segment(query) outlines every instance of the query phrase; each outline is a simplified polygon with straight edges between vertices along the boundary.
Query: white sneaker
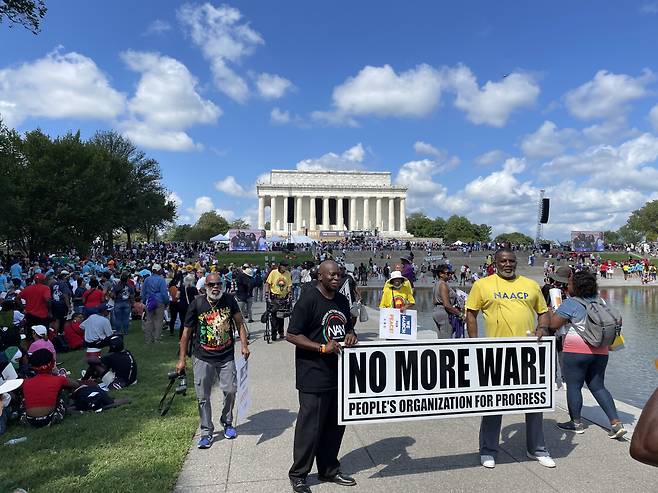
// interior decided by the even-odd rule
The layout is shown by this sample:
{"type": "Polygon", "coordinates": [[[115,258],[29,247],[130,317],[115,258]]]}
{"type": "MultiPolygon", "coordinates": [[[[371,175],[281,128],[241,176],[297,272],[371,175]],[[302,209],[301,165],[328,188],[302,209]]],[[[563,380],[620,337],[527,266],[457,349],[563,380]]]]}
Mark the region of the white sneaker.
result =
{"type": "Polygon", "coordinates": [[[535,456],[535,455],[528,452],[527,453],[527,457],[531,459],[539,461],[540,464],[545,467],[550,468],[555,468],[556,464],[554,460],[549,456],[535,456]]]}
{"type": "Polygon", "coordinates": [[[491,469],[495,468],[495,460],[493,456],[489,455],[481,455],[480,458],[481,465],[486,468],[490,468],[491,469]]]}

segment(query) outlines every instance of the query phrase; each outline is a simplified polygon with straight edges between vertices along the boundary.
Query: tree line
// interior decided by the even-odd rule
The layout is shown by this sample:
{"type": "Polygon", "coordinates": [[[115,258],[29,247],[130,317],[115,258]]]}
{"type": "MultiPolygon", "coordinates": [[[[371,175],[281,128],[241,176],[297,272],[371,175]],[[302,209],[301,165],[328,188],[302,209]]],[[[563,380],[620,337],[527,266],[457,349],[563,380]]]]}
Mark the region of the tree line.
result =
{"type": "Polygon", "coordinates": [[[87,251],[94,241],[100,238],[111,248],[115,234],[124,233],[129,245],[135,234],[140,234],[148,241],[153,239],[157,231],[176,218],[176,205],[168,199],[168,192],[161,183],[161,171],[157,161],[147,156],[129,140],[113,131],[97,132],[90,140],[83,140],[78,132],[52,138],[37,128],[22,135],[0,122],[0,195],[2,202],[0,209],[0,240],[5,240],[11,250],[20,250],[29,255],[62,251],[73,247],[82,252],[87,251]]]}
{"type": "Polygon", "coordinates": [[[491,240],[492,227],[486,224],[479,224],[471,223],[466,217],[457,215],[450,216],[447,220],[440,217],[433,219],[429,218],[424,213],[419,212],[408,215],[406,222],[407,231],[416,237],[423,238],[442,238],[445,243],[452,243],[458,240],[465,242],[487,242],[491,240]]]}
{"type": "Polygon", "coordinates": [[[210,238],[218,234],[224,234],[230,229],[250,229],[250,224],[241,218],[230,222],[215,211],[203,212],[194,224],[183,224],[171,225],[164,233],[163,238],[169,241],[209,241],[210,238]]]}

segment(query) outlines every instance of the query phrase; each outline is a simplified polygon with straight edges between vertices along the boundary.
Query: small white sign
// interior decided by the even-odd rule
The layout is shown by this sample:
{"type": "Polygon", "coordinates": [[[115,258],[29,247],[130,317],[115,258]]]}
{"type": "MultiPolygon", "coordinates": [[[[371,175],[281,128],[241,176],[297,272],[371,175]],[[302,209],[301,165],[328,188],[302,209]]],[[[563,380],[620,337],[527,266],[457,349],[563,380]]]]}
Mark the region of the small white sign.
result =
{"type": "Polygon", "coordinates": [[[248,361],[243,356],[236,362],[237,382],[236,407],[236,423],[246,420],[247,414],[251,404],[251,398],[249,388],[248,361]]]}
{"type": "Polygon", "coordinates": [[[417,311],[413,310],[407,310],[402,313],[399,309],[391,308],[380,308],[379,331],[379,335],[380,339],[395,340],[417,340],[417,311]]]}

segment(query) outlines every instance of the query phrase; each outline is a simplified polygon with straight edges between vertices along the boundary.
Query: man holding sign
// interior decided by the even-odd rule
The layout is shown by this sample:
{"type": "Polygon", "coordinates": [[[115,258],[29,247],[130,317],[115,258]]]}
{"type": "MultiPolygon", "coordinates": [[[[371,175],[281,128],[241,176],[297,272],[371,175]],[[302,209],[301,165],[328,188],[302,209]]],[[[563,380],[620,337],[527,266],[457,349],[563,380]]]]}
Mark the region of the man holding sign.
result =
{"type": "Polygon", "coordinates": [[[296,386],[299,392],[300,407],[295,430],[293,458],[294,462],[289,472],[289,477],[294,491],[300,493],[311,493],[305,479],[316,460],[319,480],[345,486],[355,486],[354,479],[341,473],[338,454],[346,427],[337,425],[338,407],[338,355],[342,352],[341,341],[349,348],[358,342],[352,326],[348,299],[339,291],[340,270],[336,262],[328,260],[319,265],[317,286],[310,289],[294,306],[286,339],[296,346],[295,358],[296,370],[296,386]]]}
{"type": "MultiPolygon", "coordinates": [[[[511,249],[502,249],[497,251],[494,258],[496,273],[475,282],[466,301],[468,334],[470,338],[478,338],[477,314],[482,309],[487,337],[523,337],[535,331],[539,335],[544,334],[549,324],[548,307],[537,283],[525,277],[516,275],[517,256],[511,249]],[[537,330],[535,330],[535,318],[538,314],[537,330]]],[[[541,465],[551,468],[555,467],[555,463],[546,449],[543,430],[543,413],[526,413],[526,432],[527,454],[529,458],[539,461],[541,465]]],[[[494,468],[499,445],[502,414],[482,417],[480,432],[480,454],[481,464],[487,468],[494,468]]]]}

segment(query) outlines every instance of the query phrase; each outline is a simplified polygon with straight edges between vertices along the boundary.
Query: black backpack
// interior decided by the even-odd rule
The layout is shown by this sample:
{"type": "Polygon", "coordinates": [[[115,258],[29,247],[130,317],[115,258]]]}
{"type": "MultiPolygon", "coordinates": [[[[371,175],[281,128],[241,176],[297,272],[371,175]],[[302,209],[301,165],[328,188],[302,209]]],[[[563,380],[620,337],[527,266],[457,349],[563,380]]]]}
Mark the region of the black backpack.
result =
{"type": "Polygon", "coordinates": [[[83,385],[73,392],[72,396],[76,409],[80,411],[96,411],[114,403],[114,399],[105,391],[101,389],[98,385],[83,385]]]}
{"type": "Polygon", "coordinates": [[[574,300],[586,308],[586,315],[584,329],[576,328],[580,336],[590,345],[594,347],[603,347],[611,345],[617,336],[621,332],[622,320],[620,312],[600,298],[593,300],[588,300],[578,297],[573,297],[574,300]]]}

